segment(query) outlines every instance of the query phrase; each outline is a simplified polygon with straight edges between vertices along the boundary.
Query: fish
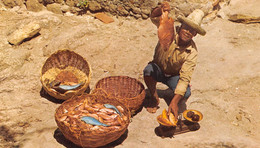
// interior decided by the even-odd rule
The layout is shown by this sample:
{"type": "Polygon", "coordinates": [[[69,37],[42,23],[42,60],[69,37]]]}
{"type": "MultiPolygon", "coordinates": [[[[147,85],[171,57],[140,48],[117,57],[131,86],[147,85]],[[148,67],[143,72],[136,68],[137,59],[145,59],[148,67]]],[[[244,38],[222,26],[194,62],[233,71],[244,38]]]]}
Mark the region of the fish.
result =
{"type": "Polygon", "coordinates": [[[122,115],[116,107],[110,104],[104,104],[105,107],[111,109],[115,110],[120,116],[122,115]]]}
{"type": "Polygon", "coordinates": [[[62,121],[62,122],[66,120],[68,116],[64,115],[61,117],[60,116],[60,121],[62,121]]]}
{"type": "Polygon", "coordinates": [[[122,113],[124,113],[124,110],[122,106],[119,105],[115,107],[122,113]]]}
{"type": "Polygon", "coordinates": [[[54,89],[59,92],[63,93],[67,91],[76,89],[77,88],[83,84],[83,82],[73,85],[60,85],[60,83],[58,82],[54,82],[54,81],[50,83],[50,87],[54,89]]]}
{"type": "Polygon", "coordinates": [[[101,109],[98,111],[108,114],[106,115],[111,115],[116,113],[116,111],[112,109],[106,108],[105,107],[101,109]]]}
{"type": "MultiPolygon", "coordinates": [[[[113,118],[105,113],[103,112],[97,112],[97,115],[102,118],[106,120],[112,120],[113,118]]],[[[116,113],[115,115],[117,115],[116,113]]]]}
{"type": "Polygon", "coordinates": [[[77,88],[83,84],[83,82],[80,83],[75,85],[60,85],[58,86],[59,88],[67,91],[68,90],[72,90],[77,88]]]}
{"type": "Polygon", "coordinates": [[[100,122],[96,119],[92,117],[87,116],[83,116],[82,118],[81,116],[81,120],[88,124],[95,125],[101,126],[99,125],[103,126],[107,126],[105,127],[109,126],[111,126],[100,122]]]}

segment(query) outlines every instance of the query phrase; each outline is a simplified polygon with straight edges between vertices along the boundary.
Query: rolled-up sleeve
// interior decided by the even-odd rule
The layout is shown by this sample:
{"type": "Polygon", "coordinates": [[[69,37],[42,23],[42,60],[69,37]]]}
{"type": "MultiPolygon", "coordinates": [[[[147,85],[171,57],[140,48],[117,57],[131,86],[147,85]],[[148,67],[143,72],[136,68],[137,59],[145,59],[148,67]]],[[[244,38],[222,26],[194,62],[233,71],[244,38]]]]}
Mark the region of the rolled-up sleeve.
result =
{"type": "Polygon", "coordinates": [[[197,61],[197,50],[193,49],[195,50],[191,50],[191,52],[187,57],[181,68],[179,73],[180,75],[180,77],[177,85],[175,90],[175,94],[178,94],[184,96],[184,95],[191,80],[191,77],[195,68],[197,61]]]}

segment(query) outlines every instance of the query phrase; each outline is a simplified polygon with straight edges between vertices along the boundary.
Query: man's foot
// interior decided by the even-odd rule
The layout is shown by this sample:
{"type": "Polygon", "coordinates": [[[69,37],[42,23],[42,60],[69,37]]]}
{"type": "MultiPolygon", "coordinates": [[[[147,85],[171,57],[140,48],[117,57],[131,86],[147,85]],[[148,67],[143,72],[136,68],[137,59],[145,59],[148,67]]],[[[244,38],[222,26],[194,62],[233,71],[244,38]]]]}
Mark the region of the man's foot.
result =
{"type": "Polygon", "coordinates": [[[147,99],[147,104],[146,108],[149,113],[156,113],[157,109],[159,109],[159,105],[158,107],[159,103],[159,98],[151,98],[147,99]]]}

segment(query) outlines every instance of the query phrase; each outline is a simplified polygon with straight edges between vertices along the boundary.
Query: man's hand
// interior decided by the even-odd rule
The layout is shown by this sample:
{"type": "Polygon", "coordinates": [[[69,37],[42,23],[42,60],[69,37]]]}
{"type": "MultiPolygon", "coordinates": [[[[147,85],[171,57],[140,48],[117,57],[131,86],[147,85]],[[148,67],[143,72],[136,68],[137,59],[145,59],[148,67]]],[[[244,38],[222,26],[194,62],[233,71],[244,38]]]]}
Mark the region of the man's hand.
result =
{"type": "Polygon", "coordinates": [[[161,7],[163,12],[168,11],[169,13],[170,9],[170,6],[168,2],[164,1],[163,3],[162,1],[161,7]]]}
{"type": "Polygon", "coordinates": [[[161,16],[163,12],[167,11],[168,13],[170,10],[170,6],[168,2],[163,2],[162,4],[154,8],[151,12],[151,16],[149,17],[157,17],[161,16]]]}
{"type": "Polygon", "coordinates": [[[168,114],[171,112],[174,114],[176,120],[178,120],[178,104],[182,97],[181,95],[177,94],[175,94],[170,104],[169,103],[168,114]]]}

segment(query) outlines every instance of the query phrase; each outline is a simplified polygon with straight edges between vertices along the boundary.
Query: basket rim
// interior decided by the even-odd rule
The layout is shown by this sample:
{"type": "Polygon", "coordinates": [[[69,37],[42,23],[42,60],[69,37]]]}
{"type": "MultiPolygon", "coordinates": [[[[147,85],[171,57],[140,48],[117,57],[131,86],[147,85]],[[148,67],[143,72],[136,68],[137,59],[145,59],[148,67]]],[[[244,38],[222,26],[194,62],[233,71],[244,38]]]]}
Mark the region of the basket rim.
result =
{"type": "Polygon", "coordinates": [[[140,91],[137,95],[130,97],[123,97],[113,96],[113,94],[112,93],[112,97],[116,98],[119,101],[123,103],[128,107],[131,112],[134,111],[138,110],[142,105],[143,101],[144,101],[146,92],[145,93],[145,88],[142,82],[139,80],[135,78],[133,78],[129,76],[108,76],[106,77],[105,77],[99,80],[95,85],[94,89],[98,89],[100,88],[104,90],[108,95],[109,96],[111,97],[111,94],[105,90],[105,89],[101,87],[97,87],[100,83],[106,79],[113,78],[117,78],[115,77],[121,78],[119,77],[125,78],[129,78],[133,80],[141,87],[140,91]]]}
{"type": "Polygon", "coordinates": [[[99,88],[97,86],[101,81],[106,79],[120,77],[125,78],[129,78],[136,81],[139,85],[140,83],[140,85],[144,91],[145,88],[142,82],[139,80],[135,78],[129,76],[123,75],[116,75],[114,76],[109,76],[102,78],[96,82],[95,86],[94,87],[95,89],[99,88]]]}
{"type": "Polygon", "coordinates": [[[44,66],[47,60],[52,56],[57,54],[61,52],[66,52],[67,51],[80,56],[81,57],[86,61],[89,67],[89,80],[92,76],[92,71],[91,64],[89,64],[89,63],[86,59],[86,58],[77,53],[76,52],[66,48],[64,49],[60,49],[51,54],[44,62],[44,64],[42,65],[40,73],[40,74],[42,78],[43,73],[42,72],[44,66]]]}

